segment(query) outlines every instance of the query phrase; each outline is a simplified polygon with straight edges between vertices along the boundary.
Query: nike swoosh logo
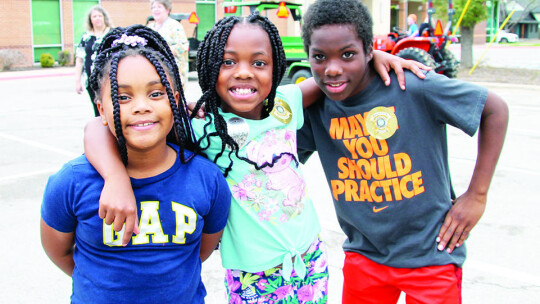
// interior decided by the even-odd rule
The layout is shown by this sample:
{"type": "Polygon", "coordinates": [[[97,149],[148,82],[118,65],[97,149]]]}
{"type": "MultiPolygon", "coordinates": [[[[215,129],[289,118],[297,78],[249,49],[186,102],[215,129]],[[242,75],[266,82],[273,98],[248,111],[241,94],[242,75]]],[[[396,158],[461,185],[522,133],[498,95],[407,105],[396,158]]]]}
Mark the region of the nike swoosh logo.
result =
{"type": "Polygon", "coordinates": [[[373,210],[374,211],[372,212],[377,213],[389,207],[389,206],[382,207],[380,208],[376,208],[374,205],[373,210]]]}

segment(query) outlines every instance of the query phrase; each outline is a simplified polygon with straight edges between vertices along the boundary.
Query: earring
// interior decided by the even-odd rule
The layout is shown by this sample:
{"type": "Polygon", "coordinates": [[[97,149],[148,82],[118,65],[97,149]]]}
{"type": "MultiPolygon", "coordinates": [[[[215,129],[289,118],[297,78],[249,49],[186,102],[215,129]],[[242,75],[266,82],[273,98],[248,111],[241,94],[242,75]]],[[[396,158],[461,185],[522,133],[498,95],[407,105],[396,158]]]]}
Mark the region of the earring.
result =
{"type": "Polygon", "coordinates": [[[105,126],[109,125],[108,124],[108,122],[104,120],[103,119],[102,124],[105,126]]]}

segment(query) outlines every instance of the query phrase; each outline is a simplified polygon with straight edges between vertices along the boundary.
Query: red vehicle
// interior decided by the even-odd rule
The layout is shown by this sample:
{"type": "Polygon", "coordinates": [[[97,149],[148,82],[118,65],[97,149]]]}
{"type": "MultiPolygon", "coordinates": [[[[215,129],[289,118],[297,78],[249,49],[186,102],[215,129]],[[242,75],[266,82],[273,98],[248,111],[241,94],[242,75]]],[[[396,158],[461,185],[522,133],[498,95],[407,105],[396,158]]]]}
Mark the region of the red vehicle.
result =
{"type": "Polygon", "coordinates": [[[433,68],[438,73],[443,74],[450,78],[456,78],[459,66],[459,62],[455,57],[453,53],[445,48],[450,39],[449,35],[452,24],[452,16],[455,12],[453,5],[451,0],[449,2],[448,14],[449,20],[445,30],[443,30],[440,21],[437,21],[437,25],[434,30],[431,24],[431,18],[435,10],[432,5],[432,1],[428,1],[428,22],[420,25],[418,37],[408,37],[408,33],[395,27],[387,36],[374,36],[373,46],[375,50],[385,51],[403,58],[415,60],[433,68]]]}

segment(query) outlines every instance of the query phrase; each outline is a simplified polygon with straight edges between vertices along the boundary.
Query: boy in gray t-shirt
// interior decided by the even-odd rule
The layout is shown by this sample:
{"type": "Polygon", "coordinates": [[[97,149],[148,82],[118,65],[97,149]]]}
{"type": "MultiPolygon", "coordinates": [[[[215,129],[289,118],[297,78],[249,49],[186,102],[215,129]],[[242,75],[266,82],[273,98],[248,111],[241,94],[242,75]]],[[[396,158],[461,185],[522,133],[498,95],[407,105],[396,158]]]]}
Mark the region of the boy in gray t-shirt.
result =
{"type": "Polygon", "coordinates": [[[489,187],[503,144],[508,120],[507,106],[502,99],[483,88],[430,72],[423,81],[406,73],[407,91],[401,91],[394,80],[388,88],[377,77],[372,65],[372,22],[366,7],[357,0],[320,0],[309,7],[304,20],[303,38],[315,80],[326,95],[325,99],[306,110],[305,123],[298,136],[299,153],[304,160],[314,151],[318,151],[334,201],[339,223],[348,238],[343,246],[345,251],[343,303],[396,303],[401,291],[406,291],[408,299],[422,303],[459,303],[461,298],[461,267],[465,258],[464,242],[484,211],[489,187]],[[457,127],[472,137],[479,127],[478,158],[468,190],[457,199],[453,192],[448,163],[446,128],[448,124],[457,127]]]}

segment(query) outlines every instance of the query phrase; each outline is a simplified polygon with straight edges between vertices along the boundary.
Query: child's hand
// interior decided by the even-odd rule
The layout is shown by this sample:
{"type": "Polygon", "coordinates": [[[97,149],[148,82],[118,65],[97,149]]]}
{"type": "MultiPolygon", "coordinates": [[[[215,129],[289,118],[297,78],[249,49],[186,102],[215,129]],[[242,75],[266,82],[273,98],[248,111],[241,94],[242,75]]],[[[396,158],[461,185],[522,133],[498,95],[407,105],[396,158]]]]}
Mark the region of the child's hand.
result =
{"type": "Polygon", "coordinates": [[[405,90],[405,78],[403,68],[407,69],[414,73],[418,78],[424,79],[425,75],[422,70],[428,71],[432,69],[419,62],[412,60],[406,60],[402,58],[390,54],[382,51],[374,50],[373,53],[374,67],[377,72],[381,78],[384,82],[386,86],[390,85],[389,71],[392,69],[395,71],[401,90],[405,90]]]}
{"type": "Polygon", "coordinates": [[[113,178],[106,178],[99,202],[99,214],[100,218],[104,219],[106,224],[110,225],[113,224],[113,229],[118,232],[122,230],[124,224],[125,222],[125,228],[122,240],[122,245],[126,246],[129,242],[133,233],[137,234],[139,233],[138,222],[138,217],[137,213],[136,202],[129,178],[125,179],[128,177],[124,175],[113,178]]]}
{"type": "MultiPolygon", "coordinates": [[[[204,109],[204,103],[199,110],[198,109],[197,116],[198,118],[203,119],[205,118],[204,109]]],[[[187,103],[188,111],[188,113],[191,117],[192,112],[195,107],[196,103],[194,102],[189,102],[191,103],[187,103]]]]}
{"type": "Polygon", "coordinates": [[[454,204],[447,214],[439,233],[438,237],[436,241],[439,243],[438,250],[442,250],[446,249],[449,254],[454,250],[454,248],[462,245],[468,237],[470,232],[478,222],[485,209],[487,199],[485,195],[466,192],[455,200],[454,204]]]}

